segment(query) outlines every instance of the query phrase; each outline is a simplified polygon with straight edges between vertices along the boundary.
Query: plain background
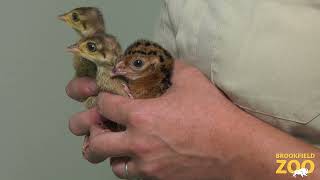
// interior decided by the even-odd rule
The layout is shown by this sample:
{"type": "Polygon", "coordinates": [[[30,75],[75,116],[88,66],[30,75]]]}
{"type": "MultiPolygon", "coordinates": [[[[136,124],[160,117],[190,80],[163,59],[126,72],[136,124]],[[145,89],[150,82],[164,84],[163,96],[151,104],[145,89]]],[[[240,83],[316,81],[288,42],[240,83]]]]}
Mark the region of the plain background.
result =
{"type": "Polygon", "coordinates": [[[68,98],[65,93],[65,87],[67,83],[73,76],[72,61],[72,55],[65,52],[65,47],[76,41],[79,37],[69,27],[56,19],[57,15],[79,6],[96,6],[102,9],[106,20],[109,32],[117,36],[123,47],[139,38],[152,38],[155,21],[159,14],[160,0],[65,0],[1,0],[0,5],[0,85],[1,89],[0,98],[0,153],[0,180],[42,180],[71,179],[75,180],[102,179],[112,180],[117,178],[112,175],[108,161],[98,165],[93,165],[82,159],[81,150],[82,138],[74,136],[68,131],[68,119],[73,113],[84,110],[82,106],[68,98]]]}

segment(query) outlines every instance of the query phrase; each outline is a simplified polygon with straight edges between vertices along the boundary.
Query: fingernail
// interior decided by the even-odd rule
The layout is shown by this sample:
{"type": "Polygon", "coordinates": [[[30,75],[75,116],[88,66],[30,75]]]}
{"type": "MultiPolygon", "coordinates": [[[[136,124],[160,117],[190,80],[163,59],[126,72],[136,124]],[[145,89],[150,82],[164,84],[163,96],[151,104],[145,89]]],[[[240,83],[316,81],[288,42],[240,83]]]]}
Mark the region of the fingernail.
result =
{"type": "Polygon", "coordinates": [[[89,146],[89,137],[86,135],[84,139],[82,150],[82,154],[83,158],[87,160],[87,156],[85,155],[87,155],[87,151],[89,146]]]}
{"type": "Polygon", "coordinates": [[[65,89],[66,94],[69,96],[70,96],[70,91],[68,85],[65,89]]]}

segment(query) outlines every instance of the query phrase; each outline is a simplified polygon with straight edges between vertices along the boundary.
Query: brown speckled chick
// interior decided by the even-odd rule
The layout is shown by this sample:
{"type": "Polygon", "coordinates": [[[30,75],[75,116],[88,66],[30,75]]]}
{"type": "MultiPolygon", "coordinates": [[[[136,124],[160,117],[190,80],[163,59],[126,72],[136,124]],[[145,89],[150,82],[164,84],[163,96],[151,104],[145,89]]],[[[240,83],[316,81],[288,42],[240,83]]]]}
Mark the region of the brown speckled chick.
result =
{"type": "MultiPolygon", "coordinates": [[[[92,7],[81,7],[72,10],[62,15],[58,16],[59,19],[63,21],[71,27],[82,37],[86,37],[91,36],[97,33],[104,33],[105,31],[105,25],[103,17],[101,12],[98,8],[92,7]]],[[[94,78],[95,78],[97,70],[97,68],[94,63],[91,62],[77,55],[75,55],[73,61],[73,65],[76,72],[75,75],[77,77],[81,77],[88,76],[94,78]]]]}
{"type": "Polygon", "coordinates": [[[135,99],[152,98],[158,97],[164,93],[171,85],[171,81],[170,80],[174,64],[174,60],[170,53],[166,50],[156,43],[146,40],[138,40],[127,48],[124,54],[119,58],[118,62],[112,72],[112,77],[120,76],[124,77],[128,82],[127,84],[131,94],[135,99]]]}
{"type": "MultiPolygon", "coordinates": [[[[69,51],[82,57],[87,59],[92,62],[96,64],[97,68],[97,74],[96,79],[99,90],[99,92],[108,92],[124,96],[130,97],[130,94],[127,89],[126,83],[123,79],[119,78],[111,78],[111,73],[114,66],[116,62],[116,60],[119,56],[121,52],[120,46],[117,40],[114,36],[102,33],[100,33],[93,36],[83,38],[77,43],[73,45],[68,48],[69,51]]],[[[91,105],[93,106],[96,104],[94,103],[91,105]]]]}

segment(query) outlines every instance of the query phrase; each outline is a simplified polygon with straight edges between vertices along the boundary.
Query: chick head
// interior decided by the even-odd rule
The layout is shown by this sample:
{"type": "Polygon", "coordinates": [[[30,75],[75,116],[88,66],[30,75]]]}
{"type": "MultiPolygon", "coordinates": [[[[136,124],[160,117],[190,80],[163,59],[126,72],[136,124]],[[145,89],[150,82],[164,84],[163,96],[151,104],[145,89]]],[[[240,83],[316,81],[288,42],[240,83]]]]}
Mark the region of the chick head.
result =
{"type": "Polygon", "coordinates": [[[93,36],[83,38],[77,43],[68,47],[68,51],[78,55],[88,60],[93,62],[98,66],[103,66],[107,65],[110,66],[114,66],[117,58],[120,54],[121,52],[121,48],[118,42],[115,37],[110,35],[104,34],[96,34],[93,36]]]}
{"type": "Polygon", "coordinates": [[[66,13],[59,16],[57,18],[65,22],[70,26],[77,32],[82,36],[88,36],[92,35],[96,33],[103,32],[105,31],[104,21],[103,16],[101,12],[98,8],[92,7],[81,7],[72,10],[66,13]]]}
{"type": "Polygon", "coordinates": [[[173,70],[173,59],[171,55],[163,48],[159,45],[155,43],[149,41],[143,40],[139,40],[130,46],[122,56],[118,59],[117,63],[112,72],[112,76],[122,76],[130,80],[135,80],[149,76],[154,75],[158,75],[164,78],[170,79],[172,68],[173,70]]]}

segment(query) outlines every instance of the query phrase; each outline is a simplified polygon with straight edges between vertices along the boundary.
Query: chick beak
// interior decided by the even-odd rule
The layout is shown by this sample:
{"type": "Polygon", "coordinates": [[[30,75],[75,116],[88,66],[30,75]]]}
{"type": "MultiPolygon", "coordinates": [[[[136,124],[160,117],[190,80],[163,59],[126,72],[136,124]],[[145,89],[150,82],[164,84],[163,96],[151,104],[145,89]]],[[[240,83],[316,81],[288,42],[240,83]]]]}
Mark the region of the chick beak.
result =
{"type": "Polygon", "coordinates": [[[59,15],[57,18],[62,21],[66,22],[66,17],[64,13],[63,15],[59,15]]]}
{"type": "Polygon", "coordinates": [[[118,76],[122,76],[127,74],[128,73],[124,71],[125,67],[125,64],[123,62],[119,62],[113,69],[110,74],[112,78],[113,77],[118,76]]]}
{"type": "Polygon", "coordinates": [[[79,53],[80,51],[78,44],[77,43],[72,45],[71,44],[68,48],[67,46],[67,52],[70,52],[76,54],[74,53],[79,53]]]}

